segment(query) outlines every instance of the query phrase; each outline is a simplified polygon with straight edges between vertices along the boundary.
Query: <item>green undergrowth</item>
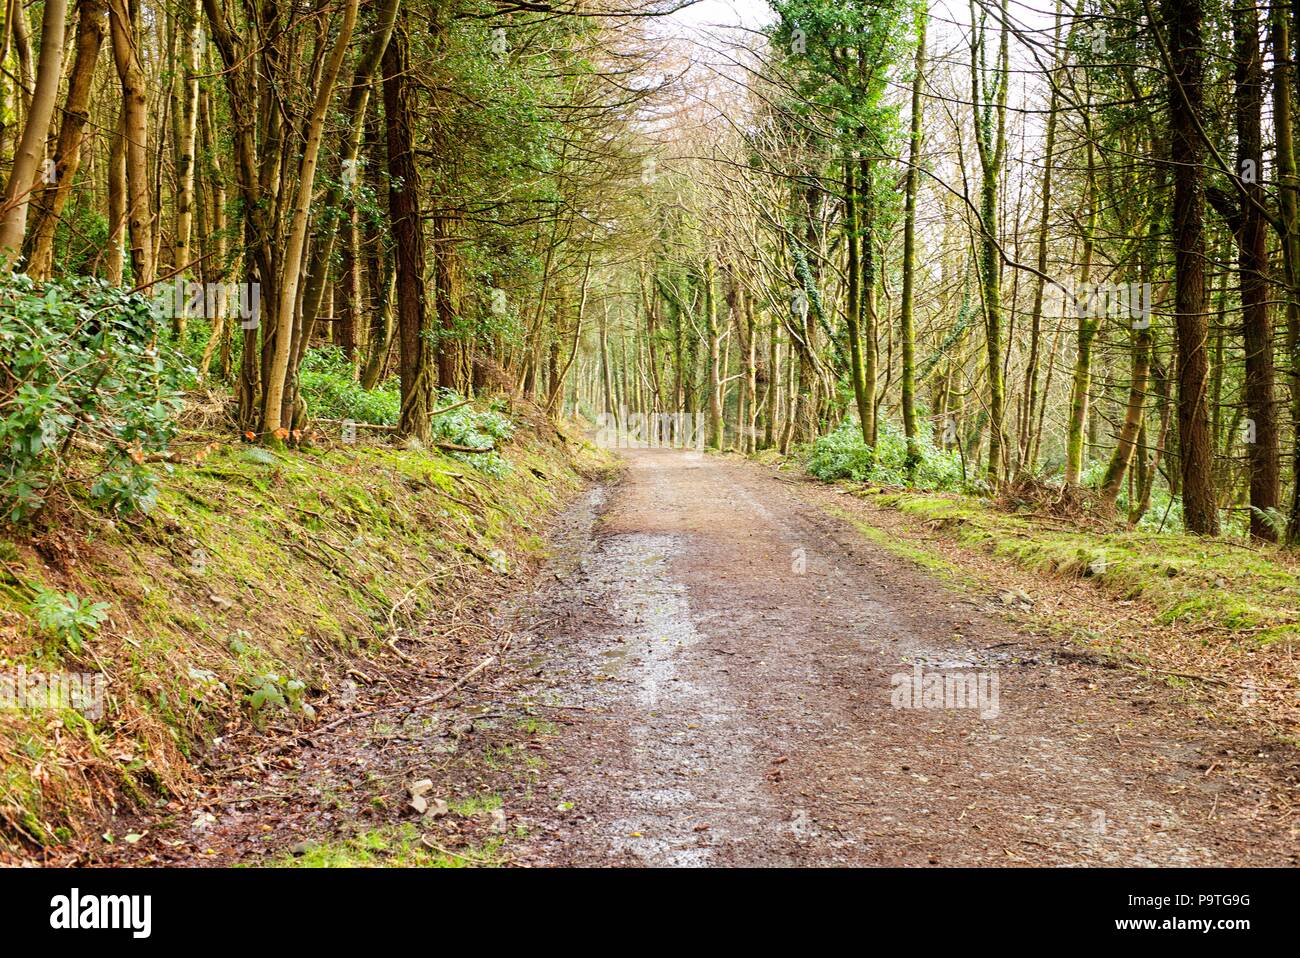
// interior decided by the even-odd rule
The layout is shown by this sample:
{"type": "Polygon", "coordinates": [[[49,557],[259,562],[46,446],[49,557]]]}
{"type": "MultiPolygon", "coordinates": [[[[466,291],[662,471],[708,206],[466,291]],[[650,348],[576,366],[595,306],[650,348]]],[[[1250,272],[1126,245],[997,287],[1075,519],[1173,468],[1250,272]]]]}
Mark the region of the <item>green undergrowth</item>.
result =
{"type": "Polygon", "coordinates": [[[1253,645],[1266,645],[1300,636],[1300,581],[1295,560],[1273,548],[1249,548],[1242,545],[1184,535],[1086,527],[1068,528],[1065,522],[1048,522],[999,510],[975,498],[949,494],[856,489],[855,493],[867,500],[943,530],[958,543],[1009,560],[1033,574],[1087,579],[1116,598],[1139,600],[1157,610],[1156,624],[1207,627],[1247,636],[1253,645]]]}
{"type": "Polygon", "coordinates": [[[401,867],[434,868],[493,867],[502,863],[500,856],[507,836],[494,835],[473,846],[449,849],[428,842],[418,826],[412,823],[377,827],[347,838],[323,842],[309,847],[300,855],[283,855],[269,863],[271,867],[310,868],[356,868],[401,867]]]}
{"type": "Polygon", "coordinates": [[[475,580],[509,575],[541,547],[536,524],[578,489],[581,465],[596,465],[595,452],[575,437],[521,428],[500,451],[509,468],[488,476],[448,455],[368,443],[282,452],[230,442],[214,443],[200,463],[191,456],[159,478],[156,504],[147,515],[114,519],[75,499],[41,525],[0,533],[0,672],[101,673],[108,679],[103,716],[87,718],[77,711],[0,708],[0,856],[76,838],[108,809],[184,792],[197,778],[196,766],[236,733],[271,734],[309,723],[349,670],[371,678],[400,663],[386,643],[396,629],[424,619],[438,625],[440,598],[461,601],[475,580]],[[65,634],[61,616],[83,630],[75,646],[65,634]]]}

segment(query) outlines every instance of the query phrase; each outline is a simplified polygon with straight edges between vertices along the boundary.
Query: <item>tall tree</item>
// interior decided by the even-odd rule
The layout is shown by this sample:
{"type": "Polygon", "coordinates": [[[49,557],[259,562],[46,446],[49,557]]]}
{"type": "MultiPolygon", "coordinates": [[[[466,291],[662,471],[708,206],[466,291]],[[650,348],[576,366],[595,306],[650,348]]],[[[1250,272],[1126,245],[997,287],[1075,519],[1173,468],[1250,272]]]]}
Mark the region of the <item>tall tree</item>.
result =
{"type": "Polygon", "coordinates": [[[1208,416],[1208,324],[1205,301],[1204,172],[1205,149],[1200,131],[1204,106],[1204,73],[1203,0],[1164,0],[1164,27],[1166,49],[1170,163],[1173,171],[1173,237],[1175,260],[1175,320],[1178,356],[1177,405],[1183,519],[1188,531],[1209,535],[1220,533],[1212,470],[1213,455],[1208,416]]]}
{"type": "Polygon", "coordinates": [[[37,198],[37,207],[29,241],[28,273],[39,278],[49,277],[52,271],[56,227],[66,204],[81,163],[83,131],[87,121],[96,65],[102,45],[107,0],[79,0],[75,58],[69,80],[53,161],[53,183],[47,183],[37,198]]]}
{"type": "Polygon", "coordinates": [[[388,199],[389,215],[396,244],[396,285],[401,392],[401,433],[425,441],[429,438],[437,373],[436,356],[428,335],[425,278],[426,258],[423,220],[420,205],[420,179],[415,150],[416,124],[415,88],[412,81],[407,18],[403,14],[383,56],[383,94],[385,110],[389,183],[388,199]]]}
{"type": "Polygon", "coordinates": [[[1006,0],[1001,0],[998,12],[1000,31],[995,69],[987,70],[986,15],[972,1],[971,89],[977,148],[981,172],[979,214],[981,236],[979,246],[980,287],[985,324],[989,425],[988,477],[995,483],[1001,478],[1004,440],[1004,391],[1002,346],[1003,318],[1001,291],[1001,254],[999,243],[998,195],[1006,142],[1006,110],[1009,80],[1009,20],[1006,0]]]}
{"type": "Polygon", "coordinates": [[[1274,370],[1269,295],[1266,200],[1262,179],[1263,159],[1262,116],[1264,90],[1258,19],[1255,8],[1244,4],[1234,7],[1236,114],[1238,150],[1237,175],[1242,196],[1237,235],[1245,372],[1244,395],[1248,417],[1246,434],[1250,479],[1250,534],[1259,540],[1276,541],[1277,532],[1273,514],[1279,504],[1280,490],[1279,440],[1274,395],[1274,370]]]}
{"type": "Polygon", "coordinates": [[[110,33],[115,63],[122,93],[122,134],[124,145],[126,188],[126,227],[130,248],[134,285],[146,288],[155,281],[155,262],[149,165],[148,105],[144,70],[141,62],[137,24],[138,6],[129,0],[109,0],[110,33]]]}
{"type": "Polygon", "coordinates": [[[904,211],[903,272],[900,313],[901,361],[902,365],[900,390],[904,430],[907,444],[907,466],[910,474],[914,474],[921,457],[918,439],[915,393],[915,342],[914,319],[916,244],[916,218],[917,190],[922,147],[922,95],[925,79],[926,57],[926,26],[929,12],[922,6],[917,13],[918,33],[912,89],[908,164],[905,176],[905,206],[904,211]]]}

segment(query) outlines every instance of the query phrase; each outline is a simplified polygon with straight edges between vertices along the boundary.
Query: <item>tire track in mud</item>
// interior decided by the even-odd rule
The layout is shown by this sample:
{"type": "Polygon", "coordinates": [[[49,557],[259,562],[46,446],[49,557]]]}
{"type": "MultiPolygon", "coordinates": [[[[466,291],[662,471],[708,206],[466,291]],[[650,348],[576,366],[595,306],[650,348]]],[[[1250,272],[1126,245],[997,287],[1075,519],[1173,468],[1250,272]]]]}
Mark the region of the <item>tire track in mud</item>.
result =
{"type": "Polygon", "coordinates": [[[516,611],[516,628],[532,653],[526,680],[534,697],[566,711],[571,723],[549,748],[544,786],[515,804],[531,835],[518,857],[536,863],[678,866],[876,864],[1282,864],[1295,854],[1293,837],[1258,815],[1266,794],[1258,784],[1208,779],[1201,771],[1224,750],[1249,755],[1258,743],[1183,723],[1167,691],[1135,675],[1062,658],[960,595],[888,555],[806,502],[769,470],[746,463],[663,450],[631,451],[622,483],[593,491],[573,509],[544,586],[516,611]],[[985,695],[974,708],[896,707],[918,674],[956,682],[983,678],[985,695]]]}

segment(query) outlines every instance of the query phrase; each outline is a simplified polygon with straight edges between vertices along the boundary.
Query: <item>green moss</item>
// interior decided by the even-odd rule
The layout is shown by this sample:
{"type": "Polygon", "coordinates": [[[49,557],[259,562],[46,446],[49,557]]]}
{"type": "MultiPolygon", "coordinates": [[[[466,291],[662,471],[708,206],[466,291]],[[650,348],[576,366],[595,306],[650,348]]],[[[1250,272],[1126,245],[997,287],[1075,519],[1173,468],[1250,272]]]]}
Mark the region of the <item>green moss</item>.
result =
{"type": "MultiPolygon", "coordinates": [[[[1083,526],[1074,531],[1006,512],[971,497],[937,493],[907,493],[854,490],[859,496],[908,516],[933,523],[959,544],[1010,560],[1033,574],[1085,579],[1121,599],[1140,599],[1157,607],[1158,624],[1191,623],[1249,635],[1251,641],[1263,644],[1292,636],[1300,600],[1300,580],[1294,558],[1272,548],[1252,548],[1185,535],[1153,534],[1120,527],[1111,529],[1083,526]]],[[[949,564],[855,519],[853,523],[875,542],[934,571],[946,572],[949,564]]]]}
{"type": "Polygon", "coordinates": [[[517,724],[518,729],[530,735],[544,735],[548,736],[558,734],[559,728],[555,723],[532,716],[528,716],[520,720],[517,724]]]}
{"type": "Polygon", "coordinates": [[[501,796],[496,794],[483,794],[449,802],[449,808],[452,813],[466,818],[475,817],[502,807],[503,801],[501,796]]]}
{"type": "Polygon", "coordinates": [[[935,575],[960,585],[970,585],[974,581],[957,566],[934,553],[868,524],[844,510],[828,505],[825,512],[850,523],[862,536],[873,544],[913,563],[935,575]]]}
{"type": "Polygon", "coordinates": [[[407,867],[457,868],[462,867],[492,867],[500,864],[499,855],[505,836],[496,836],[474,847],[454,851],[438,849],[427,843],[416,826],[410,823],[369,830],[347,839],[312,845],[300,856],[282,855],[267,863],[273,867],[324,868],[407,867]]]}

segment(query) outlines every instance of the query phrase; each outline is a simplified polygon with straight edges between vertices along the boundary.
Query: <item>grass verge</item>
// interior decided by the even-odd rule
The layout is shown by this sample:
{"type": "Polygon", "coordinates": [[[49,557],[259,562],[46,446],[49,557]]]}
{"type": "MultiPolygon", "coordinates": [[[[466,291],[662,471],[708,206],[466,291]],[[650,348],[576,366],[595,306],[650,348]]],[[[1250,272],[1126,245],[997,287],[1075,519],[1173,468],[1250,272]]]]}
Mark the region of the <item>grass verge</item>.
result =
{"type": "Polygon", "coordinates": [[[1033,630],[1051,634],[1155,675],[1201,702],[1208,716],[1261,724],[1285,741],[1300,742],[1300,670],[1294,657],[1300,633],[1300,558],[1282,550],[1176,534],[1160,534],[1094,525],[1072,526],[1060,520],[1005,511],[981,499],[950,493],[904,491],[843,482],[832,485],[816,485],[822,510],[848,522],[874,544],[967,591],[1001,594],[1008,613],[1019,614],[1033,630]]]}

